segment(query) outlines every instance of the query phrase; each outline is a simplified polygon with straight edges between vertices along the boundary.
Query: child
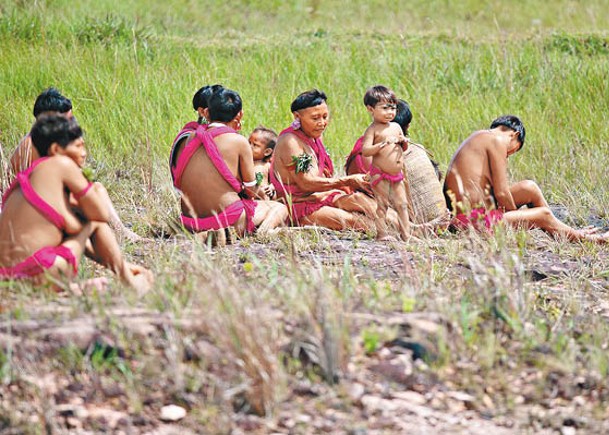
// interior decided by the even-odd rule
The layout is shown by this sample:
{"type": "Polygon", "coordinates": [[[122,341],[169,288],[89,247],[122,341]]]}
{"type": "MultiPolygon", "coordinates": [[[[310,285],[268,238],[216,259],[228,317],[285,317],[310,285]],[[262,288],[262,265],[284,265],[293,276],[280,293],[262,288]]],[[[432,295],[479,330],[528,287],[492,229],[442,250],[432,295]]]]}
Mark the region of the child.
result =
{"type": "Polygon", "coordinates": [[[275,193],[274,187],[269,180],[269,174],[270,162],[277,140],[277,134],[272,130],[259,125],[252,132],[249,138],[249,142],[252,149],[254,162],[254,169],[256,177],[257,185],[261,186],[270,199],[274,197],[275,193]]]}
{"type": "Polygon", "coordinates": [[[376,224],[377,228],[377,240],[392,240],[387,231],[386,215],[388,206],[390,202],[397,213],[401,236],[403,240],[408,240],[411,232],[408,213],[408,206],[407,193],[403,182],[404,176],[402,171],[403,161],[403,152],[407,149],[408,141],[404,135],[399,124],[392,122],[396,115],[397,97],[391,90],[384,86],[375,86],[368,89],[364,97],[364,102],[368,111],[372,115],[373,121],[364,133],[362,141],[362,156],[372,156],[372,162],[370,168],[371,185],[377,204],[376,224]]]}
{"type": "MultiPolygon", "coordinates": [[[[87,154],[81,130],[76,120],[56,115],[41,115],[32,128],[30,137],[40,157],[27,169],[19,173],[3,197],[3,210],[0,216],[0,279],[32,279],[36,284],[47,280],[53,283],[64,277],[71,278],[76,277],[79,259],[87,250],[87,255],[116,273],[124,283],[141,292],[151,289],[153,278],[152,273],[143,267],[128,263],[123,258],[113,232],[108,225],[110,216],[107,201],[95,186],[85,178],[81,169],[87,154]]],[[[93,285],[100,287],[99,281],[93,285]]]]}

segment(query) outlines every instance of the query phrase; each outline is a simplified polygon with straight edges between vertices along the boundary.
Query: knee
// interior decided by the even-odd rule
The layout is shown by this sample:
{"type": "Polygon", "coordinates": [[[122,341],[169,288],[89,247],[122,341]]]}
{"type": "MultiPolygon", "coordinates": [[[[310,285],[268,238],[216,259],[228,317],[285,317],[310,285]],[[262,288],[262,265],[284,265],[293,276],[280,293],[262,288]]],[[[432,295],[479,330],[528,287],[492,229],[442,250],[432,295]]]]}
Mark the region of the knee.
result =
{"type": "Polygon", "coordinates": [[[353,199],[355,203],[359,206],[360,210],[357,210],[367,214],[374,214],[376,211],[378,206],[376,201],[372,199],[363,193],[358,192],[353,195],[353,199]]]}
{"type": "Polygon", "coordinates": [[[289,213],[286,205],[278,202],[275,202],[273,206],[273,213],[278,216],[279,216],[284,220],[287,218],[289,213]]]}
{"type": "Polygon", "coordinates": [[[539,221],[547,223],[550,223],[554,218],[554,216],[551,210],[547,207],[538,207],[538,217],[539,221]]]}
{"type": "Polygon", "coordinates": [[[98,182],[94,182],[93,185],[93,187],[98,193],[103,194],[107,194],[107,190],[102,183],[98,182]]]}
{"type": "Polygon", "coordinates": [[[529,192],[536,194],[541,194],[541,190],[537,183],[535,181],[531,180],[526,180],[522,181],[523,190],[524,189],[529,192]]]}

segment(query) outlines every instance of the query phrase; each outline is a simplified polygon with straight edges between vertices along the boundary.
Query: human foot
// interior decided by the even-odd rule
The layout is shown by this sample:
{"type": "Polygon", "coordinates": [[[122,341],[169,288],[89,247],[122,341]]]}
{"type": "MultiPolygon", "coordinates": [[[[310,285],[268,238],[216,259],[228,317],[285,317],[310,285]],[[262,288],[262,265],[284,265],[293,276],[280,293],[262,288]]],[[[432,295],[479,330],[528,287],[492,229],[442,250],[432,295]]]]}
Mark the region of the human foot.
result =
{"type": "Polygon", "coordinates": [[[150,270],[138,265],[130,263],[125,263],[124,275],[122,278],[123,282],[136,290],[139,295],[145,294],[151,289],[154,282],[154,275],[150,270]]]}
{"type": "Polygon", "coordinates": [[[106,291],[108,286],[108,279],[105,277],[99,277],[95,278],[89,279],[81,283],[70,283],[68,287],[71,293],[78,296],[91,293],[94,291],[101,293],[106,291]]]}

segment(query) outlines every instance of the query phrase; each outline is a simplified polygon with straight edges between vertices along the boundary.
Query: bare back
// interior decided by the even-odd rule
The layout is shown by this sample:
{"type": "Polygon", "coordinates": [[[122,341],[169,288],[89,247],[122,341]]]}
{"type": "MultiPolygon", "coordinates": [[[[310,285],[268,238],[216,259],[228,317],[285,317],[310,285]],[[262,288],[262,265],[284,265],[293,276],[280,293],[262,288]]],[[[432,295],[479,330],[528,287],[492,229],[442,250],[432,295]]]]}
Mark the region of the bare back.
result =
{"type": "MultiPolygon", "coordinates": [[[[239,196],[217,170],[202,145],[193,155],[186,167],[182,176],[182,190],[184,197],[181,203],[182,211],[185,215],[195,217],[209,216],[222,211],[231,204],[239,200],[239,196]]],[[[217,136],[213,139],[222,158],[233,175],[239,180],[250,181],[254,179],[252,152],[247,139],[236,133],[228,133],[217,136]]]]}
{"type": "Polygon", "coordinates": [[[462,203],[466,207],[484,206],[491,209],[496,206],[493,194],[494,187],[493,178],[506,178],[507,155],[500,142],[490,130],[482,130],[473,133],[461,144],[450,162],[445,179],[444,192],[450,191],[454,196],[453,200],[462,203]],[[504,174],[494,174],[492,169],[493,165],[504,174]]]}
{"type": "Polygon", "coordinates": [[[20,186],[15,187],[8,197],[0,215],[0,265],[12,265],[17,263],[42,248],[48,246],[58,246],[64,238],[63,231],[68,234],[74,234],[82,230],[82,223],[73,212],[69,202],[69,193],[81,191],[88,183],[75,163],[65,156],[55,156],[39,164],[32,173],[29,178],[32,188],[40,197],[44,201],[61,215],[65,221],[65,230],[61,230],[41,214],[24,196],[20,186]],[[71,178],[67,183],[66,176],[71,178]]]}

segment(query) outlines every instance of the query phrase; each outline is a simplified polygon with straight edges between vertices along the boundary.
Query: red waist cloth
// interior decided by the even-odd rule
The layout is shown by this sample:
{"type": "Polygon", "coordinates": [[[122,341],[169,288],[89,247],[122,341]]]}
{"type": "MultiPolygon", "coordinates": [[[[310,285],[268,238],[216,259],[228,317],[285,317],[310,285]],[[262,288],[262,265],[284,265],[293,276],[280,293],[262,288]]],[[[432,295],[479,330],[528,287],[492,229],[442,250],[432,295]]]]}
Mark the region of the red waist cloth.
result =
{"type": "Polygon", "coordinates": [[[197,232],[200,231],[224,229],[234,225],[245,210],[246,218],[246,233],[253,233],[255,229],[255,225],[253,219],[257,203],[252,200],[239,200],[230,205],[221,212],[216,215],[202,218],[193,218],[182,215],[180,218],[181,222],[188,230],[197,232]]]}
{"type": "Polygon", "coordinates": [[[4,268],[0,268],[0,279],[13,279],[30,278],[43,273],[54,265],[56,258],[59,256],[63,258],[72,266],[75,275],[77,272],[77,264],[75,256],[70,249],[64,246],[59,246],[55,247],[46,247],[42,248],[23,261],[14,266],[4,268]]]}
{"type": "Polygon", "coordinates": [[[463,230],[471,226],[478,230],[490,230],[495,225],[502,220],[504,212],[496,209],[488,210],[482,207],[473,209],[469,214],[458,213],[451,221],[451,227],[456,230],[463,230]]]}
{"type": "Polygon", "coordinates": [[[398,174],[392,175],[387,173],[381,170],[372,164],[370,167],[369,173],[371,177],[379,175],[379,177],[371,181],[371,185],[374,186],[382,180],[386,180],[393,183],[397,183],[404,180],[404,176],[401,170],[398,174]]]}
{"type": "Polygon", "coordinates": [[[337,197],[345,195],[345,193],[341,192],[333,192],[324,199],[320,201],[302,202],[292,203],[291,208],[291,216],[289,217],[291,225],[301,225],[300,220],[305,217],[310,215],[325,206],[329,206],[334,207],[333,204],[337,197]]]}

